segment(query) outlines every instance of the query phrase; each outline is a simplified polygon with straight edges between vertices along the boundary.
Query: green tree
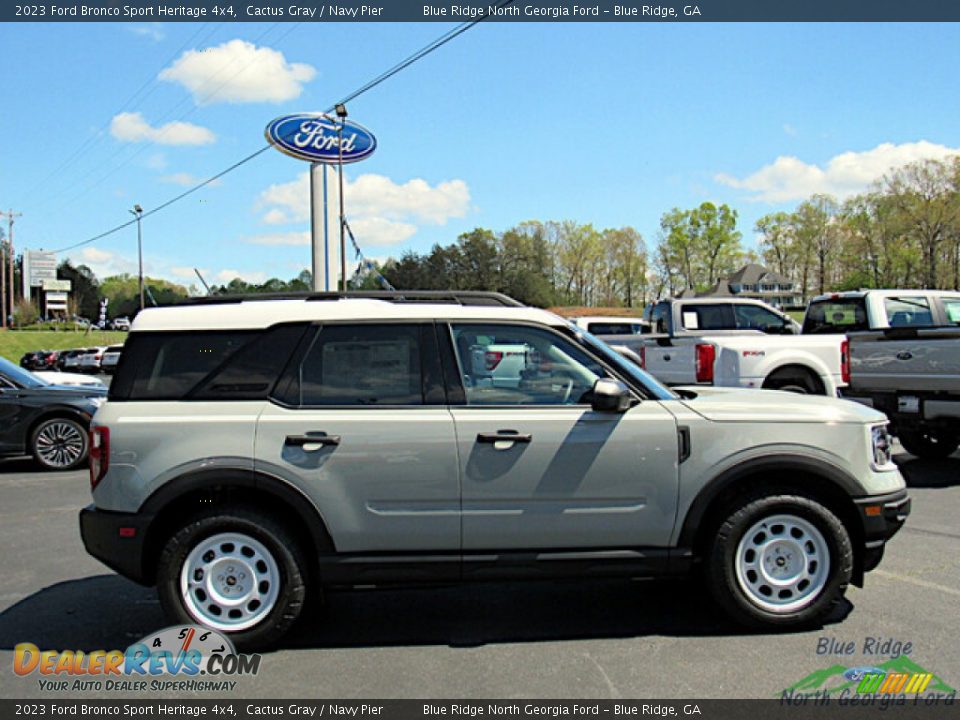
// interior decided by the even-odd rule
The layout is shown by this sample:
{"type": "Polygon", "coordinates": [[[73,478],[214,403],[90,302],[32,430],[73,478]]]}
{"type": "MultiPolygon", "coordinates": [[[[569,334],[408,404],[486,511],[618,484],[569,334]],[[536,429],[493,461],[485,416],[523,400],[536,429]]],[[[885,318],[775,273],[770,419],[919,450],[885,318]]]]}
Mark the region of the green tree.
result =
{"type": "Polygon", "coordinates": [[[690,210],[672,209],[661,217],[661,237],[657,253],[660,272],[665,275],[672,293],[679,279],[685,288],[706,289],[711,286],[722,276],[731,272],[742,259],[741,233],[736,230],[737,212],[725,204],[718,206],[705,201],[697,208],[690,210]]]}

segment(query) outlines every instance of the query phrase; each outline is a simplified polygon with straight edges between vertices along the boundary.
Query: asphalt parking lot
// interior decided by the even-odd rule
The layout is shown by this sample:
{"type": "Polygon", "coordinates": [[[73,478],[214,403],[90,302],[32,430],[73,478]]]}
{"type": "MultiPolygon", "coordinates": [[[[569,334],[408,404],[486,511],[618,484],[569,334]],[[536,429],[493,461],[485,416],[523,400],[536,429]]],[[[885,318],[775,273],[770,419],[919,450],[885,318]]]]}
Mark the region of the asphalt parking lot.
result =
{"type": "MultiPolygon", "coordinates": [[[[864,646],[883,652],[885,640],[911,644],[909,659],[953,687],[960,687],[960,649],[956,641],[957,606],[960,600],[960,458],[923,462],[901,452],[897,459],[912,489],[913,513],[905,529],[892,541],[880,569],[868,575],[865,589],[850,588],[844,610],[820,630],[784,635],[747,633],[725,621],[696,584],[687,582],[615,581],[507,584],[331,593],[324,611],[300,628],[283,648],[264,655],[259,676],[240,679],[232,698],[674,698],[775,697],[808,675],[832,666],[881,665],[889,656],[864,654],[864,646]],[[855,645],[854,655],[820,654],[826,639],[855,645]]],[[[28,460],[0,461],[0,698],[65,697],[40,691],[36,676],[20,678],[11,671],[14,645],[29,641],[42,649],[73,650],[120,649],[166,625],[153,591],[118,577],[85,553],[79,537],[76,512],[89,501],[87,473],[39,473],[28,460]]],[[[115,694],[92,692],[67,697],[119,697],[115,694]]]]}

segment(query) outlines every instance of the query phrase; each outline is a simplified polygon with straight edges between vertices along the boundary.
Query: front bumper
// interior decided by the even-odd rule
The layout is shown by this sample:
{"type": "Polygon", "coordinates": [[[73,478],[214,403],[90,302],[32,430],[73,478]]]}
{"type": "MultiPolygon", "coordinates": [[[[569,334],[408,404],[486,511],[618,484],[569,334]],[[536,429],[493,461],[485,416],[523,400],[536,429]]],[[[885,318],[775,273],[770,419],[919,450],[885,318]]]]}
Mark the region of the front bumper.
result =
{"type": "Polygon", "coordinates": [[[854,500],[863,526],[864,549],[862,565],[862,572],[868,572],[877,567],[883,556],[886,542],[898,532],[911,512],[911,500],[905,488],[894,493],[857,498],[854,500]]]}
{"type": "Polygon", "coordinates": [[[81,509],[79,519],[81,536],[87,552],[121,575],[142,584],[150,584],[152,580],[147,571],[145,560],[146,537],[147,529],[153,519],[153,515],[112,512],[97,509],[93,504],[81,509]]]}

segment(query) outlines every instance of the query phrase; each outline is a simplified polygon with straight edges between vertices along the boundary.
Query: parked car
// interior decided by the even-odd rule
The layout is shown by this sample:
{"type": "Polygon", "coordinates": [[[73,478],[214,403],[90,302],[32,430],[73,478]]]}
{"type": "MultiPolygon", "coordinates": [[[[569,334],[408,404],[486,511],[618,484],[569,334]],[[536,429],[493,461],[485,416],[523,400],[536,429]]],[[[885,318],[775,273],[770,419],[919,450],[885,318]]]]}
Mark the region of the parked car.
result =
{"type": "Polygon", "coordinates": [[[636,335],[650,332],[650,322],[636,318],[609,316],[584,316],[570,319],[576,326],[597,336],[624,335],[636,335]]]}
{"type": "Polygon", "coordinates": [[[843,396],[882,411],[890,418],[892,426],[904,448],[917,457],[943,458],[951,455],[960,445],[960,329],[933,329],[896,327],[881,331],[850,333],[851,381],[843,396]]]}
{"type": "Polygon", "coordinates": [[[20,360],[20,367],[30,370],[39,370],[44,369],[56,362],[57,353],[49,350],[38,350],[25,353],[20,360]]]}
{"type": "Polygon", "coordinates": [[[58,358],[57,365],[58,369],[63,371],[76,369],[78,367],[80,356],[86,353],[87,349],[71,349],[61,351],[58,358]]]}
{"type": "Polygon", "coordinates": [[[138,313],[107,400],[93,420],[90,472],[94,504],[80,512],[81,534],[88,552],[128,578],[156,587],[170,621],[198,623],[228,634],[244,648],[277,642],[324,587],[481,579],[683,574],[697,567],[718,604],[742,624],[774,630],[816,624],[835,612],[849,582],[860,586],[911,509],[904,482],[891,457],[885,417],[873,409],[835,399],[698,387],[672,392],[601,342],[557,316],[492,293],[372,292],[331,299],[212,298],[138,313]],[[472,337],[508,337],[539,355],[538,371],[509,388],[469,384],[472,337]]]}
{"type": "Polygon", "coordinates": [[[81,465],[87,460],[88,446],[88,430],[91,417],[106,395],[106,388],[80,388],[54,385],[15,365],[4,358],[0,358],[0,455],[9,456],[31,454],[39,465],[48,470],[69,470],[81,465]]]}
{"type": "Polygon", "coordinates": [[[130,322],[129,318],[125,316],[115,318],[111,323],[112,330],[121,331],[130,331],[130,322]]]}
{"type": "Polygon", "coordinates": [[[640,355],[642,367],[667,385],[686,385],[690,384],[782,390],[803,394],[836,396],[839,388],[847,383],[846,339],[842,336],[799,336],[800,325],[788,316],[754,299],[733,297],[729,298],[683,298],[662,300],[646,310],[645,316],[652,324],[653,334],[634,336],[599,336],[606,341],[627,347],[640,355]]]}
{"type": "Polygon", "coordinates": [[[960,325],[960,291],[928,290],[877,289],[824,294],[811,299],[805,314],[802,330],[803,334],[839,334],[899,327],[947,327],[960,325]]]}
{"type": "Polygon", "coordinates": [[[109,374],[113,374],[119,361],[123,349],[123,345],[115,345],[107,347],[102,356],[100,366],[101,373],[109,374]]]}
{"type": "Polygon", "coordinates": [[[89,348],[80,356],[77,368],[82,372],[96,373],[100,372],[100,368],[103,355],[107,348],[104,346],[89,348]]]}

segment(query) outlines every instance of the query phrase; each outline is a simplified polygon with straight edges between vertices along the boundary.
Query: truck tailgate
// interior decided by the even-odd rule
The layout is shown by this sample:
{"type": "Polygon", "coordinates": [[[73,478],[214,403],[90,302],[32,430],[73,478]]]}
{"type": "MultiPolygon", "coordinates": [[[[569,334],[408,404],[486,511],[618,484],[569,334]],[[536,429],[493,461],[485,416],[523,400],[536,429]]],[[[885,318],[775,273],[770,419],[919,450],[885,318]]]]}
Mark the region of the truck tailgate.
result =
{"type": "Polygon", "coordinates": [[[907,390],[915,392],[957,392],[960,387],[960,331],[954,329],[904,330],[892,330],[850,334],[851,392],[894,392],[907,390]]]}

